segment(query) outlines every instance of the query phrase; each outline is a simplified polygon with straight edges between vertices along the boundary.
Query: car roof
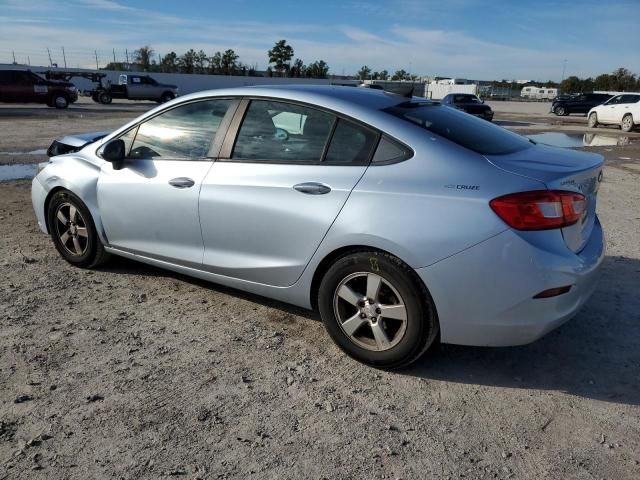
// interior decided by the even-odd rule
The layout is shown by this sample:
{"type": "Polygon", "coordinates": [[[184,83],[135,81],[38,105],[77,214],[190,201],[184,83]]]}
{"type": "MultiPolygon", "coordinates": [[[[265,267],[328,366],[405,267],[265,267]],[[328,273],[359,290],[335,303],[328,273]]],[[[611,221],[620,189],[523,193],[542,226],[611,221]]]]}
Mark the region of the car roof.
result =
{"type": "MultiPolygon", "coordinates": [[[[362,112],[387,108],[409,101],[409,98],[396,94],[380,90],[374,89],[332,85],[307,85],[293,84],[291,85],[272,85],[243,87],[211,90],[199,92],[181,97],[181,99],[186,100],[215,96],[217,97],[232,96],[262,97],[308,103],[340,112],[348,113],[353,110],[362,112]]],[[[425,101],[425,99],[415,97],[415,100],[425,101]]]]}

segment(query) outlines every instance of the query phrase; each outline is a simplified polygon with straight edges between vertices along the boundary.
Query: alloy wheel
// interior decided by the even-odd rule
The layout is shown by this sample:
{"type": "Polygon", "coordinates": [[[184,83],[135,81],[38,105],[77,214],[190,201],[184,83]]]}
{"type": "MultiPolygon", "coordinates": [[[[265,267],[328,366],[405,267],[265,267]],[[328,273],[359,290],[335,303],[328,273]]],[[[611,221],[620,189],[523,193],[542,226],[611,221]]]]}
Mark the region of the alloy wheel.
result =
{"type": "Polygon", "coordinates": [[[622,128],[626,131],[630,131],[633,125],[632,117],[629,115],[627,115],[622,121],[622,128]]]}
{"type": "Polygon", "coordinates": [[[334,311],[340,327],[351,341],[365,349],[373,351],[383,351],[391,349],[401,341],[406,331],[407,323],[407,309],[405,303],[398,291],[390,282],[379,275],[368,272],[357,272],[346,277],[338,285],[334,294],[334,311]]]}
{"type": "Polygon", "coordinates": [[[56,233],[61,243],[67,252],[75,256],[82,256],[87,250],[89,243],[87,225],[85,220],[77,207],[69,202],[63,202],[57,208],[55,214],[55,223],[56,233]]]}

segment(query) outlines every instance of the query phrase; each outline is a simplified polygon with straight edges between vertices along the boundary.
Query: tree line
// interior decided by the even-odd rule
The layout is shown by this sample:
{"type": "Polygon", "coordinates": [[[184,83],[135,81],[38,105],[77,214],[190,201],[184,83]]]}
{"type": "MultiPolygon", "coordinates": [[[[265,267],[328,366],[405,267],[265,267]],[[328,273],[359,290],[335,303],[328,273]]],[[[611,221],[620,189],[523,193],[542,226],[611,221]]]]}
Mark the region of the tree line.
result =
{"type": "MultiPolygon", "coordinates": [[[[150,46],[144,46],[134,51],[133,56],[133,64],[139,69],[149,72],[224,75],[267,76],[295,77],[304,78],[327,78],[329,71],[329,65],[323,60],[319,60],[306,64],[299,58],[294,58],[294,49],[284,40],[280,40],[267,52],[269,63],[266,72],[259,72],[256,65],[250,65],[243,63],[233,49],[228,49],[223,52],[218,51],[211,56],[201,49],[197,51],[191,49],[181,55],[172,51],[163,56],[155,53],[154,49],[150,46]]],[[[131,65],[121,62],[111,62],[103,69],[120,71],[129,70],[131,65]]]]}
{"type": "Polygon", "coordinates": [[[619,68],[610,74],[601,74],[594,78],[591,77],[582,79],[576,76],[571,76],[563,80],[560,84],[560,90],[564,93],[576,93],[598,91],[640,91],[640,75],[633,74],[627,68],[619,68]]]}

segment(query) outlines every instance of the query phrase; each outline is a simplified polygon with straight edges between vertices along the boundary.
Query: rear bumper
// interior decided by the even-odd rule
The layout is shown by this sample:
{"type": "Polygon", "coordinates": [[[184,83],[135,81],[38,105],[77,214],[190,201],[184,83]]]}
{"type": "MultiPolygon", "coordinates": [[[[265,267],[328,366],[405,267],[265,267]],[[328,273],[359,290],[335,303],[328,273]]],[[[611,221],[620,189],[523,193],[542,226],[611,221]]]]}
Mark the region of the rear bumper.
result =
{"type": "Polygon", "coordinates": [[[429,267],[421,268],[417,272],[429,289],[436,306],[440,322],[441,340],[445,343],[480,346],[512,346],[526,344],[534,341],[573,317],[595,290],[604,256],[604,237],[600,223],[596,220],[592,236],[583,250],[578,255],[568,251],[561,253],[541,249],[525,241],[515,232],[508,230],[484,242],[429,267]],[[537,299],[532,298],[543,290],[570,285],[572,289],[565,294],[549,298],[537,299]]]}

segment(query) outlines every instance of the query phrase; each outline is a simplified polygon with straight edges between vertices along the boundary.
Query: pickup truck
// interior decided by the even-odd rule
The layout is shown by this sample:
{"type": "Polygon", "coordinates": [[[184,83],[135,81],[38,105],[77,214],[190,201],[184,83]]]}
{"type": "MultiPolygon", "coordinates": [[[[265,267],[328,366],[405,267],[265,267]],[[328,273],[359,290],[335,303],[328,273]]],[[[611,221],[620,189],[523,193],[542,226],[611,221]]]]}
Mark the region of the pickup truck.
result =
{"type": "Polygon", "coordinates": [[[163,103],[171,100],[178,95],[178,89],[177,85],[162,84],[147,75],[140,75],[120,74],[117,85],[112,85],[108,82],[102,81],[97,89],[90,93],[94,101],[105,104],[110,104],[113,98],[117,98],[133,100],[151,100],[159,103],[163,103]]]}
{"type": "Polygon", "coordinates": [[[66,108],[78,99],[78,93],[76,88],[71,82],[47,80],[41,77],[29,70],[0,70],[0,102],[31,103],[41,103],[51,107],[62,109],[66,108]]]}

